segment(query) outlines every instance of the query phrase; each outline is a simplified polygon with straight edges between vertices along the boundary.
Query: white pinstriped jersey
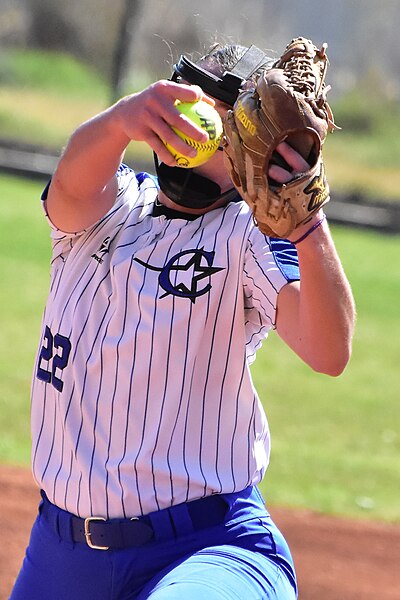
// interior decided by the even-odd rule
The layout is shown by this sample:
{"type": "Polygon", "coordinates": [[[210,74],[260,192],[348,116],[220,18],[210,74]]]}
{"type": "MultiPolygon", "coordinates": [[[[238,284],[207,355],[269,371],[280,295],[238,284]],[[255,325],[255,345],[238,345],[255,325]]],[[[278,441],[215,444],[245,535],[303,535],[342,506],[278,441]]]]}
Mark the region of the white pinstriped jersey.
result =
{"type": "Polygon", "coordinates": [[[43,332],[37,357],[32,387],[32,462],[35,479],[53,504],[80,516],[131,517],[215,493],[237,491],[260,481],[269,461],[270,441],[267,420],[248,371],[256,350],[275,323],[277,294],[289,278],[298,278],[296,251],[288,242],[271,241],[259,233],[244,202],[235,202],[193,220],[152,215],[157,189],[155,179],[146,174],[136,175],[123,165],[119,171],[119,193],[114,206],[93,228],[71,235],[52,228],[53,247],[49,296],[43,319],[43,332]],[[274,250],[273,243],[280,245],[280,253],[274,250]]]}

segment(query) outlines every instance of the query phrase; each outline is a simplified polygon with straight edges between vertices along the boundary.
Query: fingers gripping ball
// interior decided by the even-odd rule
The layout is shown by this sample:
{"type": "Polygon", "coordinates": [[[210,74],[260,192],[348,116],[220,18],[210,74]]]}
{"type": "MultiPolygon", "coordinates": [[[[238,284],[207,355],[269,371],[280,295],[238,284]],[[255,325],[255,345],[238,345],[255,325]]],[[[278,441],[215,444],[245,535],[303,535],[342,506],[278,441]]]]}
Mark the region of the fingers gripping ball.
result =
{"type": "Polygon", "coordinates": [[[174,157],[179,167],[188,168],[196,167],[208,161],[215,152],[219,146],[223,131],[222,121],[217,111],[209,104],[203,101],[192,102],[184,103],[177,101],[176,105],[179,111],[190,119],[208,133],[209,138],[207,142],[203,143],[197,141],[189,137],[177,129],[173,128],[177,135],[183,139],[187,145],[197,150],[197,155],[194,157],[188,157],[181,153],[177,152],[175,148],[166,142],[165,145],[174,157]]]}

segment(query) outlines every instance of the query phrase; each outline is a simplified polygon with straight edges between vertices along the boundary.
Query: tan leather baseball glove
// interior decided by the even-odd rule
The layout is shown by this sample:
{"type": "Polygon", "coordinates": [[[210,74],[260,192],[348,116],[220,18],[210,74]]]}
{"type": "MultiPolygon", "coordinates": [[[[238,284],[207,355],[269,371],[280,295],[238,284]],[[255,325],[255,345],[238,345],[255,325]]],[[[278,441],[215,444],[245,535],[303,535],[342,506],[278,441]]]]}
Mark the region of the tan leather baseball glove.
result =
{"type": "Polygon", "coordinates": [[[233,182],[239,193],[252,209],[254,220],[261,231],[268,236],[285,238],[299,225],[306,222],[318,209],[329,201],[329,189],[325,176],[322,155],[322,147],[328,132],[335,129],[332,112],[326,100],[326,94],[329,89],[324,83],[328,62],[325,43],[320,50],[309,40],[299,37],[290,42],[282,55],[271,68],[263,72],[252,89],[241,92],[232,110],[228,111],[224,124],[224,148],[226,164],[233,182]],[[275,147],[282,141],[286,142],[302,155],[310,166],[309,170],[296,176],[287,184],[279,184],[268,177],[269,166],[280,159],[275,147]]]}

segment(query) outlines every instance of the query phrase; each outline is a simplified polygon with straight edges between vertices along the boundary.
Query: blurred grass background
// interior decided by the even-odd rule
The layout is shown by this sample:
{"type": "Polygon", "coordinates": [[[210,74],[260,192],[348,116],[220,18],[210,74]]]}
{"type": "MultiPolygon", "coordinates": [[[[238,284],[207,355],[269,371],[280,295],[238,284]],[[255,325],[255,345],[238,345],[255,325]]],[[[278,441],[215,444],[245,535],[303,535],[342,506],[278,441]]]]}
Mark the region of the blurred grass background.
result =
{"type": "MultiPolygon", "coordinates": [[[[352,361],[344,374],[336,380],[313,373],[273,334],[259,353],[253,369],[256,384],[269,416],[273,444],[271,465],[263,484],[263,490],[270,503],[312,509],[328,513],[400,521],[398,498],[400,478],[399,336],[400,248],[399,237],[333,227],[334,237],[353,288],[358,308],[358,321],[352,361]]],[[[39,198],[43,184],[8,176],[0,176],[0,192],[2,200],[0,250],[0,462],[29,464],[30,443],[29,428],[29,390],[34,358],[40,332],[40,322],[49,283],[49,232],[41,211],[39,198]]],[[[98,74],[69,56],[52,52],[8,50],[0,56],[0,137],[44,145],[59,153],[73,128],[109,104],[107,84],[98,74]]],[[[343,97],[333,107],[337,123],[344,128],[328,138],[325,151],[328,175],[333,189],[359,190],[376,199],[399,201],[400,173],[398,168],[400,107],[360,90],[343,97]]],[[[150,152],[141,145],[131,144],[128,155],[132,159],[151,160],[150,152]]],[[[147,82],[131,82],[129,91],[133,91],[147,82]]]]}

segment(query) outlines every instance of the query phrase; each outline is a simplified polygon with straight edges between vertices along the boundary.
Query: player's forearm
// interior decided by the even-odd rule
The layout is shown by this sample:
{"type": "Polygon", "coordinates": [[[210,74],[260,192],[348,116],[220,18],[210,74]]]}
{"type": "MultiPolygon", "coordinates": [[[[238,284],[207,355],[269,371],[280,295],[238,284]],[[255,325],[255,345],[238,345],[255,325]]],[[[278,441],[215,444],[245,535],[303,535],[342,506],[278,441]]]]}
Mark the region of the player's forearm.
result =
{"type": "Polygon", "coordinates": [[[346,365],[350,357],[355,320],[355,310],[354,301],[350,286],[335,248],[332,238],[321,229],[312,240],[304,240],[304,248],[298,248],[300,268],[302,275],[299,312],[304,334],[308,339],[308,347],[312,354],[313,360],[320,364],[320,369],[325,371],[331,369],[331,374],[339,374],[346,365]]]}
{"type": "Polygon", "coordinates": [[[117,107],[113,106],[105,111],[82,124],[72,135],[64,151],[54,176],[54,181],[63,191],[67,195],[81,199],[90,198],[99,193],[115,174],[123,156],[125,150],[130,141],[120,124],[117,107]]]}
{"type": "Polygon", "coordinates": [[[278,332],[303,360],[316,370],[332,375],[339,375],[347,364],[351,354],[352,339],[355,321],[355,307],[352,293],[329,231],[328,225],[324,223],[301,243],[297,246],[301,277],[299,289],[292,289],[277,307],[285,312],[278,318],[278,332]]]}

